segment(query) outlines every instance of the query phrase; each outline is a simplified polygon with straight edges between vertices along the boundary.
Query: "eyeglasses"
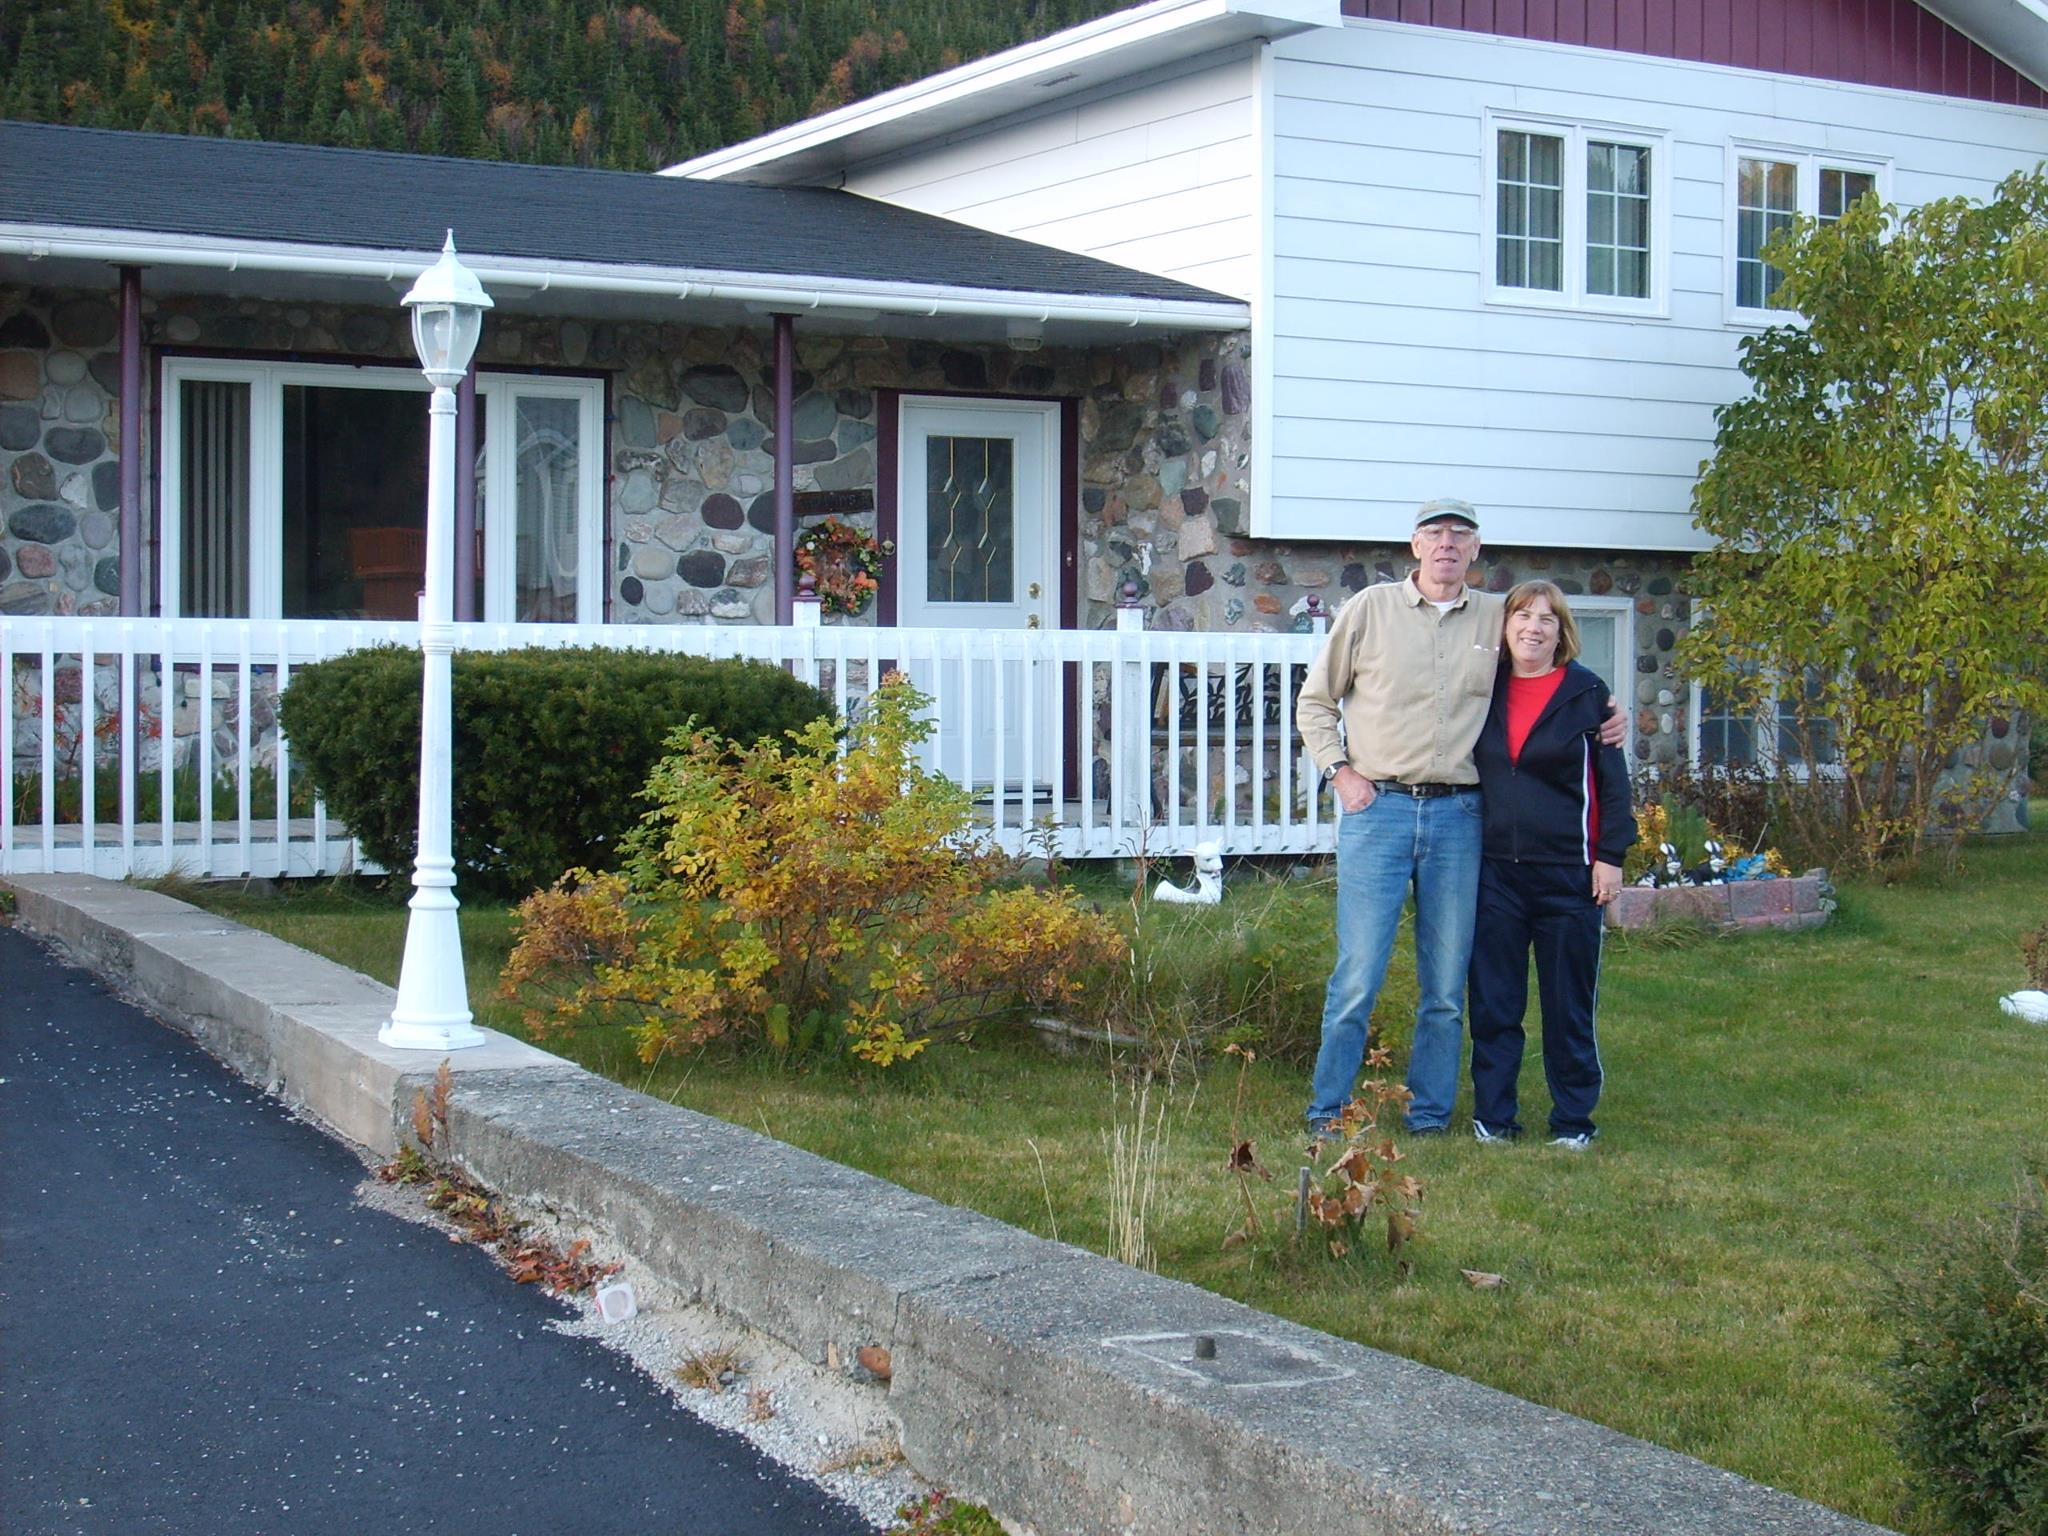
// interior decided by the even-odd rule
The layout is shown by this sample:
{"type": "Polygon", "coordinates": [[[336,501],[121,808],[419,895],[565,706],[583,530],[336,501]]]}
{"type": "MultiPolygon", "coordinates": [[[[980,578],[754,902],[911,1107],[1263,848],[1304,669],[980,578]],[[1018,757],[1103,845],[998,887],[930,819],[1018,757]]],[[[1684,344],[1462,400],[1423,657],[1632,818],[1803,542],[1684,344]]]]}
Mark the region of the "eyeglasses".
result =
{"type": "Polygon", "coordinates": [[[1461,524],[1445,522],[1424,525],[1416,530],[1416,535],[1426,542],[1438,543],[1447,542],[1467,542],[1477,537],[1477,530],[1461,524]]]}

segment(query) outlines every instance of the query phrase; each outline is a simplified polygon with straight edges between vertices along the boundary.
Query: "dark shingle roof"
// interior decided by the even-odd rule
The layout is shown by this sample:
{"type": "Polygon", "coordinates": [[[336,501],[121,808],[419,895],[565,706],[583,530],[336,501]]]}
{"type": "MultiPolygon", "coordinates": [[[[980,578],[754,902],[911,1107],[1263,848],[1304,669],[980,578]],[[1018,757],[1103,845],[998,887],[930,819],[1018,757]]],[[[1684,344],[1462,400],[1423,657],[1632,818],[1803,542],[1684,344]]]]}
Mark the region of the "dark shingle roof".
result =
{"type": "Polygon", "coordinates": [[[507,257],[949,286],[1070,296],[1234,302],[1207,290],[833,190],[769,187],[624,173],[305,146],[0,122],[0,222],[432,253],[451,227],[465,257],[507,257]]]}

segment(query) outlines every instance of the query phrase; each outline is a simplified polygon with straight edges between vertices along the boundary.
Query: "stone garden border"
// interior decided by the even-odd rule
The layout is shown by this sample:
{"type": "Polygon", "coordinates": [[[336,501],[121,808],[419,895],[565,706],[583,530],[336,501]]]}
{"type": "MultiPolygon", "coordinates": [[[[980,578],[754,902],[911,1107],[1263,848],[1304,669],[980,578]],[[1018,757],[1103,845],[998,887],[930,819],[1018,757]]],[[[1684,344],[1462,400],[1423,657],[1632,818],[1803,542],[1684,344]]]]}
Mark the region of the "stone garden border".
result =
{"type": "Polygon", "coordinates": [[[1796,877],[1730,882],[1714,886],[1624,887],[1616,901],[1607,908],[1607,926],[1632,931],[1670,922],[1701,922],[1727,932],[1761,928],[1800,929],[1825,924],[1830,910],[1824,903],[1827,883],[1825,871],[1817,869],[1796,877]]]}

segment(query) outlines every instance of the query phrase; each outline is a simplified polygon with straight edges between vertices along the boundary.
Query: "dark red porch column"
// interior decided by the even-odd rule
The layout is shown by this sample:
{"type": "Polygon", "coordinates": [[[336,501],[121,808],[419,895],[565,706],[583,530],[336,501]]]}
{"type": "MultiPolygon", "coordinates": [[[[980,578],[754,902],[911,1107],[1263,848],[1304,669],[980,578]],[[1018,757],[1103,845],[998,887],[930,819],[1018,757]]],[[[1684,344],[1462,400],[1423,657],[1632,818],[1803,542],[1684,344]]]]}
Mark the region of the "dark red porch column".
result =
{"type": "Polygon", "coordinates": [[[141,459],[142,383],[141,268],[125,265],[118,268],[120,284],[120,379],[118,477],[118,609],[123,616],[141,616],[141,459]]]}
{"type": "Polygon", "coordinates": [[[774,467],[775,612],[777,625],[787,626],[793,623],[794,575],[793,420],[794,343],[792,314],[774,314],[774,402],[776,450],[774,467]]]}

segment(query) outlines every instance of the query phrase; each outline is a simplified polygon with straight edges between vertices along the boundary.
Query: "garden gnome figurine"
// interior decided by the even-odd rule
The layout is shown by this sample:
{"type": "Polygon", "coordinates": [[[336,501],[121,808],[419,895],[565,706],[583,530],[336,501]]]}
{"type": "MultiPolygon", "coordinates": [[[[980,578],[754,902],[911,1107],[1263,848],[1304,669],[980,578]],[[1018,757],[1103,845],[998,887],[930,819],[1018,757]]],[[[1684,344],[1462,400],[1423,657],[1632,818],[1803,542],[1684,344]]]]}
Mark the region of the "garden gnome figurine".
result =
{"type": "Polygon", "coordinates": [[[1213,841],[1197,844],[1194,854],[1195,886],[1190,889],[1180,888],[1163,879],[1155,889],[1155,900],[1171,904],[1219,904],[1221,897],[1222,862],[1219,845],[1213,841]]]}

